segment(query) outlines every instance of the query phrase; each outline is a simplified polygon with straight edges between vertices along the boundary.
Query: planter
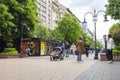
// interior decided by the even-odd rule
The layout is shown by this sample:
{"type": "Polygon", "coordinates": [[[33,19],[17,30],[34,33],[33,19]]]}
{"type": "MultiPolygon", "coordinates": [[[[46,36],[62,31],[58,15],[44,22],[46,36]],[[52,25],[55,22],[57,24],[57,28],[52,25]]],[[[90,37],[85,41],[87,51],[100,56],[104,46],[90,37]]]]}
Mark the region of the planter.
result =
{"type": "Polygon", "coordinates": [[[0,54],[0,58],[19,58],[19,55],[10,55],[0,54]]]}
{"type": "Polygon", "coordinates": [[[114,55],[113,58],[114,61],[120,61],[120,54],[118,55],[114,55]]]}
{"type": "Polygon", "coordinates": [[[101,53],[100,56],[100,60],[103,61],[108,61],[106,54],[107,53],[101,53]]]}

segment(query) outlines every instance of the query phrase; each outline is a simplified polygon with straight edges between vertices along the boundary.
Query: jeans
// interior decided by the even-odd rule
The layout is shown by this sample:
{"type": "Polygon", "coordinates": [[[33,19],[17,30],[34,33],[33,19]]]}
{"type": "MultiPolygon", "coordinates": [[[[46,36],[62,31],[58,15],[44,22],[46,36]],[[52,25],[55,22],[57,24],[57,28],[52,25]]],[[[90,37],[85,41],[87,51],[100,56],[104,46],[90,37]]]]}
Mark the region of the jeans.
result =
{"type": "Polygon", "coordinates": [[[77,55],[77,61],[81,61],[82,52],[78,52],[80,53],[77,55]]]}
{"type": "Polygon", "coordinates": [[[108,60],[113,60],[112,49],[110,50],[109,48],[107,51],[107,56],[108,60]]]}

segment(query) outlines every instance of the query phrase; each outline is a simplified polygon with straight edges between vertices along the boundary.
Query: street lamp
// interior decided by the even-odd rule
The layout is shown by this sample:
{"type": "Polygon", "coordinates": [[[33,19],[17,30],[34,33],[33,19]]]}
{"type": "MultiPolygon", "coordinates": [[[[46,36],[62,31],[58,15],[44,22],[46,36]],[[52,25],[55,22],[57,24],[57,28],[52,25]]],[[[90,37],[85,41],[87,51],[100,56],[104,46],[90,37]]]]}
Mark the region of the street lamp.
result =
{"type": "MultiPolygon", "coordinates": [[[[97,45],[96,44],[96,27],[97,17],[100,12],[104,12],[105,13],[105,11],[101,10],[100,9],[97,13],[96,10],[94,10],[94,13],[90,12],[85,13],[84,18],[84,22],[83,20],[84,27],[87,23],[85,17],[86,15],[90,13],[91,14],[92,14],[94,24],[94,28],[95,32],[94,31],[95,38],[94,42],[95,40],[95,54],[94,59],[98,59],[98,53],[96,49],[97,45]]],[[[107,20],[107,16],[105,15],[104,20],[105,18],[104,22],[105,22],[109,21],[107,20]]]]}

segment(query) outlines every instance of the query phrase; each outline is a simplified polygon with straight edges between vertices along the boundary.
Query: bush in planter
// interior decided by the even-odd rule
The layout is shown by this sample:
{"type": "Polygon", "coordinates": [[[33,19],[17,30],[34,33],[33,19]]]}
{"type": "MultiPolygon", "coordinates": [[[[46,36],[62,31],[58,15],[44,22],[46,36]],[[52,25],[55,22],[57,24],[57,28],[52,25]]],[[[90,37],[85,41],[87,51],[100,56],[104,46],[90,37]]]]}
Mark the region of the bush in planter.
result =
{"type": "Polygon", "coordinates": [[[120,52],[119,50],[117,50],[113,49],[112,52],[113,55],[118,55],[120,52]]]}
{"type": "Polygon", "coordinates": [[[114,56],[114,60],[119,61],[120,61],[120,46],[116,46],[112,51],[112,53],[114,56]]]}
{"type": "Polygon", "coordinates": [[[10,55],[18,55],[18,51],[14,48],[5,48],[3,53],[1,54],[10,55]]]}

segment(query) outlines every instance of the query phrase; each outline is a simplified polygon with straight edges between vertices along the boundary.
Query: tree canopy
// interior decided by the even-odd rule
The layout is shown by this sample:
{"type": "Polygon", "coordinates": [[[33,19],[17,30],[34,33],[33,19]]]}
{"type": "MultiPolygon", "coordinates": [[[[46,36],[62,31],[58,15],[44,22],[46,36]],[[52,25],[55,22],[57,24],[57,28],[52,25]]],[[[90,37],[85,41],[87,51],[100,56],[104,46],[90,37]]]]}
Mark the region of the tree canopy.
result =
{"type": "Polygon", "coordinates": [[[22,33],[23,33],[23,37],[27,37],[31,36],[28,34],[33,30],[34,30],[37,25],[39,22],[37,10],[37,8],[36,3],[35,5],[36,0],[1,0],[0,2],[6,6],[7,6],[8,10],[8,11],[13,17],[13,19],[11,21],[15,24],[15,28],[13,28],[11,29],[11,33],[15,33],[15,31],[17,31],[16,34],[12,34],[11,37],[12,38],[20,38],[22,33]]]}
{"type": "Polygon", "coordinates": [[[8,38],[12,39],[15,45],[14,45],[18,51],[20,48],[20,41],[21,39],[19,38],[33,37],[32,31],[33,32],[35,30],[39,23],[40,24],[41,24],[38,17],[38,9],[36,4],[35,4],[37,0],[0,0],[0,26],[2,30],[0,30],[2,34],[0,35],[4,36],[4,39],[8,39],[8,38]],[[3,33],[4,30],[4,35],[3,33]]]}
{"type": "Polygon", "coordinates": [[[8,7],[1,3],[0,6],[0,36],[2,36],[4,38],[9,36],[12,34],[10,32],[12,27],[13,27],[16,25],[11,21],[15,18],[11,15],[12,14],[8,12],[8,7]]]}
{"type": "Polygon", "coordinates": [[[80,36],[81,35],[82,37],[83,33],[82,29],[80,25],[80,24],[74,15],[70,14],[65,14],[59,22],[58,20],[58,29],[60,33],[64,35],[64,40],[69,42],[70,43],[76,42],[77,40],[80,36]]]}
{"type": "Polygon", "coordinates": [[[108,4],[106,6],[106,14],[111,16],[112,18],[116,20],[120,20],[120,0],[108,0],[108,4]]]}
{"type": "Polygon", "coordinates": [[[113,26],[109,29],[109,33],[113,36],[114,41],[116,45],[120,45],[120,23],[115,23],[117,24],[113,24],[113,26]]]}

